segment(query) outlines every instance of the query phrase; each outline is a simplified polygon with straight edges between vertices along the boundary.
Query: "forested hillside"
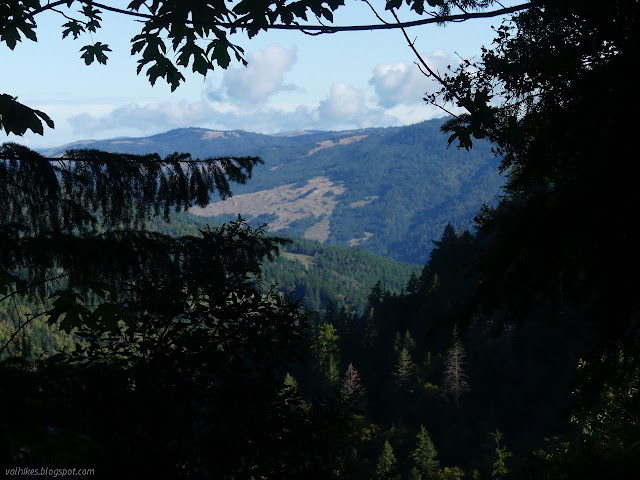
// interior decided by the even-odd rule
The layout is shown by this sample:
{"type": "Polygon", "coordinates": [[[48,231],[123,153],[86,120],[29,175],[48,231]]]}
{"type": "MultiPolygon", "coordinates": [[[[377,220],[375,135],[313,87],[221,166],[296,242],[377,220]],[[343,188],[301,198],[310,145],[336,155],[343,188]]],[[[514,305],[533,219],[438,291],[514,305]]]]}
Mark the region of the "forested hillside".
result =
{"type": "MultiPolygon", "coordinates": [[[[344,308],[351,313],[363,314],[371,290],[377,282],[381,282],[389,292],[398,293],[403,291],[410,276],[419,272],[421,267],[402,263],[372,254],[362,249],[324,245],[319,242],[298,237],[285,235],[291,242],[281,247],[281,255],[271,260],[265,259],[262,265],[262,286],[268,290],[273,284],[283,294],[290,294],[299,299],[309,312],[318,312],[325,309],[330,300],[336,309],[344,308]]],[[[155,220],[148,226],[152,230],[173,236],[190,235],[200,235],[200,230],[218,226],[206,219],[188,214],[177,214],[172,216],[171,222],[155,220]]]]}
{"type": "MultiPolygon", "coordinates": [[[[192,210],[194,214],[210,217],[217,222],[234,219],[239,213],[253,224],[268,223],[268,229],[342,246],[357,245],[373,253],[413,264],[424,264],[431,246],[449,221],[458,228],[470,228],[473,217],[483,203],[495,204],[503,181],[497,171],[498,159],[492,154],[488,143],[478,142],[469,153],[447,145],[447,136],[439,130],[444,120],[438,119],[409,126],[334,132],[299,132],[295,135],[262,135],[239,131],[222,132],[196,128],[177,130],[150,137],[85,142],[71,147],[95,148],[111,152],[167,155],[177,151],[186,151],[194,156],[257,155],[265,162],[253,171],[251,181],[234,187],[233,199],[192,210]]],[[[62,155],[64,147],[44,152],[48,155],[62,155]]]]}
{"type": "MultiPolygon", "coordinates": [[[[262,290],[266,293],[272,288],[299,301],[309,313],[318,313],[325,310],[328,304],[338,312],[351,318],[364,312],[372,288],[380,281],[389,292],[398,293],[404,291],[409,276],[420,272],[419,267],[377,256],[357,248],[329,246],[314,241],[296,237],[286,237],[289,242],[282,246],[280,255],[272,259],[264,258],[258,279],[262,290]]],[[[16,337],[1,357],[6,358],[16,355],[33,361],[43,355],[50,355],[73,347],[75,338],[46,323],[46,317],[40,316],[28,324],[16,337]]],[[[17,330],[24,318],[28,318],[50,309],[52,305],[51,300],[44,299],[20,299],[10,304],[6,302],[0,310],[0,345],[4,345],[17,330]]],[[[149,223],[148,230],[175,237],[188,236],[202,237],[202,232],[221,227],[199,217],[184,213],[172,215],[170,223],[157,218],[149,223]]],[[[46,292],[51,293],[56,289],[50,286],[46,292]]]]}

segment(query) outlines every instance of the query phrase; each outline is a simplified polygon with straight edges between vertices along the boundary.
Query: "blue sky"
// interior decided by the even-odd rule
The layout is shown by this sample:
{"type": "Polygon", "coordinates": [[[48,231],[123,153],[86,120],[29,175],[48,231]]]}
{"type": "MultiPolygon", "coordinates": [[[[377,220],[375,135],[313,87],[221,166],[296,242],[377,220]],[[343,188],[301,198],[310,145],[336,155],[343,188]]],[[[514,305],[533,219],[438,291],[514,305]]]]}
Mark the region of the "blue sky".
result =
{"type": "MultiPolygon", "coordinates": [[[[443,115],[440,110],[422,102],[423,93],[437,89],[433,82],[422,75],[413,64],[415,59],[400,31],[348,32],[310,37],[299,32],[279,31],[262,32],[251,40],[241,33],[230,38],[246,50],[248,67],[233,62],[228,70],[219,69],[204,77],[184,72],[187,81],[174,92],[160,79],[153,88],[144,75],[136,76],[136,59],[130,56],[130,39],[141,29],[138,22],[107,12],[103,13],[103,28],[91,36],[61,40],[61,24],[67,20],[52,12],[38,16],[38,43],[24,41],[12,51],[0,44],[0,63],[3,72],[0,92],[18,96],[19,101],[49,114],[56,123],[55,130],[46,129],[44,136],[27,133],[23,138],[0,134],[0,141],[17,141],[34,148],[66,144],[77,140],[143,136],[189,126],[228,130],[238,129],[266,133],[303,129],[321,129],[332,130],[409,124],[443,115]],[[112,51],[107,65],[86,66],[80,58],[80,46],[98,41],[109,44],[112,51]]],[[[489,45],[493,36],[491,25],[499,25],[500,19],[494,18],[441,26],[431,25],[409,28],[409,35],[430,65],[442,71],[462,58],[478,57],[482,45],[489,45]]],[[[335,25],[379,23],[364,1],[347,0],[347,6],[336,12],[335,25]]],[[[400,11],[401,21],[416,18],[406,9],[400,11]]],[[[126,6],[127,1],[111,1],[114,6],[126,6]]]]}

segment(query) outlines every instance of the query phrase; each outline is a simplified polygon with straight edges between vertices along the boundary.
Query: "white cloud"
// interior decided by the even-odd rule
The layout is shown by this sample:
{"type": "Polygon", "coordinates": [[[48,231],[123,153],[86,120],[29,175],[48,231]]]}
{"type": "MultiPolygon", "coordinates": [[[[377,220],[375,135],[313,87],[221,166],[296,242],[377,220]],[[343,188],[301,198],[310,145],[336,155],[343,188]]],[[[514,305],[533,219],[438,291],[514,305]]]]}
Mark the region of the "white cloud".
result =
{"type": "MultiPolygon", "coordinates": [[[[373,86],[378,98],[379,104],[384,107],[390,108],[400,104],[410,105],[422,102],[425,94],[439,89],[439,85],[431,78],[426,77],[414,64],[398,63],[394,64],[379,64],[374,69],[368,84],[373,86]]],[[[455,65],[457,61],[440,49],[429,54],[421,56],[431,68],[443,75],[449,65],[455,65]]]]}
{"type": "MultiPolygon", "coordinates": [[[[398,125],[407,125],[421,122],[428,119],[439,118],[447,115],[447,113],[435,106],[422,102],[423,103],[409,105],[403,104],[399,104],[385,111],[389,115],[399,119],[398,125]]],[[[460,109],[453,111],[453,113],[457,113],[460,109]]]]}
{"type": "MultiPolygon", "coordinates": [[[[76,139],[81,135],[85,138],[92,137],[150,135],[176,128],[189,127],[199,127],[226,130],[243,130],[266,133],[305,129],[336,130],[409,124],[444,115],[441,111],[422,102],[423,87],[418,87],[418,80],[424,81],[420,72],[414,73],[404,64],[377,65],[370,83],[374,85],[377,95],[368,100],[363,91],[343,82],[334,82],[324,98],[316,102],[303,104],[291,104],[237,101],[226,94],[219,99],[207,92],[204,99],[190,102],[132,103],[105,111],[104,106],[99,109],[68,117],[68,123],[73,129],[76,139]]],[[[267,81],[272,87],[252,95],[260,97],[283,86],[282,77],[273,76],[267,81]]],[[[275,53],[280,47],[270,47],[262,51],[263,58],[273,57],[281,60],[280,66],[288,65],[285,56],[275,53]]]]}
{"type": "Polygon", "coordinates": [[[201,127],[228,130],[240,129],[265,133],[272,133],[290,130],[307,129],[319,129],[330,130],[395,125],[401,121],[395,116],[387,113],[376,105],[366,104],[364,93],[339,81],[331,86],[327,96],[316,104],[270,105],[254,103],[223,101],[169,102],[140,104],[134,103],[114,108],[109,112],[97,112],[77,114],[69,118],[68,122],[77,135],[90,136],[106,136],[102,132],[110,131],[120,133],[125,130],[135,130],[138,134],[149,135],[175,128],[188,127],[201,127]]]}
{"type": "Polygon", "coordinates": [[[296,89],[295,85],[285,83],[284,74],[292,68],[297,60],[295,51],[286,49],[276,45],[270,45],[264,49],[251,52],[247,55],[248,66],[230,68],[224,72],[221,88],[217,89],[209,88],[208,95],[210,99],[219,101],[225,98],[236,102],[249,103],[260,103],[265,101],[272,95],[281,91],[288,91],[296,89]]]}
{"type": "Polygon", "coordinates": [[[340,82],[332,83],[328,98],[320,102],[318,109],[321,117],[325,119],[340,122],[353,119],[362,114],[365,108],[364,95],[358,90],[340,82]]]}

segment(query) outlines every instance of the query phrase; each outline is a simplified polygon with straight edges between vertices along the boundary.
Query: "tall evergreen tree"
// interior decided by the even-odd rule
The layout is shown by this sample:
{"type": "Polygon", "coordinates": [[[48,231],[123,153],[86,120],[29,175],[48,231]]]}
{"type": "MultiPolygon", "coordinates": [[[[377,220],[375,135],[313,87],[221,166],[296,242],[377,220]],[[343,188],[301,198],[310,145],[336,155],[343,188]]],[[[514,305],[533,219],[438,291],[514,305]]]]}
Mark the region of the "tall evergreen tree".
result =
{"type": "Polygon", "coordinates": [[[400,476],[395,455],[394,454],[393,449],[389,441],[385,440],[383,447],[377,462],[374,476],[374,480],[399,480],[400,476]]]}
{"type": "Polygon", "coordinates": [[[411,356],[409,352],[406,347],[402,347],[402,348],[398,354],[394,374],[396,381],[400,386],[405,387],[409,384],[413,370],[414,363],[412,361],[411,356]]]}
{"type": "Polygon", "coordinates": [[[422,479],[425,480],[436,478],[436,475],[439,469],[439,462],[437,459],[437,452],[433,443],[427,431],[423,425],[420,426],[420,431],[417,436],[417,444],[415,449],[411,454],[416,470],[420,473],[422,479]]]}
{"type": "Polygon", "coordinates": [[[411,276],[407,283],[406,287],[406,291],[408,295],[416,295],[420,290],[420,283],[418,277],[415,272],[412,272],[411,276]]]}
{"type": "Polygon", "coordinates": [[[394,340],[394,354],[399,355],[402,349],[406,349],[409,354],[413,353],[415,346],[415,341],[408,330],[405,330],[404,336],[403,334],[401,337],[400,332],[396,332],[394,340]]]}
{"type": "Polygon", "coordinates": [[[408,329],[407,329],[403,337],[403,347],[407,349],[407,350],[410,354],[414,353],[415,348],[416,344],[408,329]]]}
{"type": "Polygon", "coordinates": [[[402,339],[400,334],[401,333],[397,331],[394,338],[394,343],[393,347],[394,353],[397,356],[399,354],[403,347],[402,339]]]}
{"type": "Polygon", "coordinates": [[[337,313],[335,305],[331,297],[327,302],[325,309],[324,316],[324,323],[330,323],[336,326],[337,322],[337,313]]]}
{"type": "Polygon", "coordinates": [[[352,315],[350,309],[346,305],[342,305],[337,315],[336,322],[335,324],[339,333],[341,337],[345,338],[351,333],[352,323],[352,315]]]}
{"type": "Polygon", "coordinates": [[[365,316],[364,323],[364,333],[363,344],[365,348],[372,348],[376,344],[378,335],[377,330],[374,308],[373,306],[370,306],[365,316]]]}
{"type": "Polygon", "coordinates": [[[322,324],[319,329],[312,347],[316,361],[316,368],[323,383],[327,388],[331,389],[337,387],[340,381],[339,377],[339,337],[335,328],[332,324],[322,324]]]}
{"type": "Polygon", "coordinates": [[[381,281],[379,279],[372,289],[368,299],[370,306],[375,306],[379,304],[383,299],[386,293],[381,281]]]}

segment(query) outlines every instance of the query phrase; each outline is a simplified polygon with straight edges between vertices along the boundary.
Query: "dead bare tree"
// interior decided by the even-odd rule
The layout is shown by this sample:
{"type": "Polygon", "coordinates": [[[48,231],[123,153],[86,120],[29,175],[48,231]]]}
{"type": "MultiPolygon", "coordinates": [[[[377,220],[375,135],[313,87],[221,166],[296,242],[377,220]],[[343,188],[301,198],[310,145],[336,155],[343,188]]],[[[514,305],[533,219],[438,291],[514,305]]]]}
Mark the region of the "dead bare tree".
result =
{"type": "Polygon", "coordinates": [[[470,390],[468,378],[465,372],[465,351],[456,326],[453,332],[453,342],[447,351],[444,363],[444,390],[453,397],[457,407],[459,407],[459,402],[460,396],[470,390]]]}

